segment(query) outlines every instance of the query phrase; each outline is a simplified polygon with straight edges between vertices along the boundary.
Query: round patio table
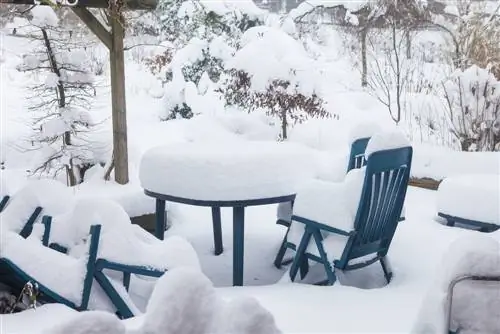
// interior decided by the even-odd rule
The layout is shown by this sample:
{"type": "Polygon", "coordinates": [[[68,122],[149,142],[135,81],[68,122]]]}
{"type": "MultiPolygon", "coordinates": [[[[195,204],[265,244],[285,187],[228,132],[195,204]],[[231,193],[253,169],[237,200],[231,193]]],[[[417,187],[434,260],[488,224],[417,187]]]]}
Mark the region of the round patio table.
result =
{"type": "Polygon", "coordinates": [[[146,195],[156,198],[156,222],[155,235],[163,240],[166,220],[165,201],[197,206],[211,207],[215,254],[219,256],[223,251],[221,220],[221,207],[233,208],[233,286],[243,286],[245,207],[265,205],[294,201],[296,185],[303,180],[312,176],[313,170],[309,151],[301,146],[288,143],[238,141],[234,143],[181,143],[153,148],[143,155],[139,173],[142,186],[146,195]]]}

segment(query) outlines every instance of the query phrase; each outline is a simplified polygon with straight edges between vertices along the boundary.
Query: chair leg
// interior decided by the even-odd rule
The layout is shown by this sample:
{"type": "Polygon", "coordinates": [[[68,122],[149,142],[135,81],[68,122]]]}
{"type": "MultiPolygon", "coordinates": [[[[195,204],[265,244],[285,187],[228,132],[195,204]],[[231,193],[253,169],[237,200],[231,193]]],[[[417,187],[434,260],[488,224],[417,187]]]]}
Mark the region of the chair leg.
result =
{"type": "Polygon", "coordinates": [[[325,285],[333,285],[336,281],[336,276],[334,270],[335,270],[329,260],[326,252],[322,244],[323,238],[320,230],[315,230],[314,233],[314,237],[318,251],[326,272],[327,278],[325,285]]]}
{"type": "Polygon", "coordinates": [[[393,275],[388,259],[385,256],[380,259],[380,261],[384,274],[385,278],[388,284],[389,284],[391,280],[393,275]]]}
{"type": "Polygon", "coordinates": [[[296,252],[295,257],[291,266],[289,275],[292,282],[294,281],[299,269],[301,265],[301,261],[307,261],[307,259],[305,255],[306,250],[312,235],[308,228],[306,226],[304,233],[302,237],[299,245],[296,252]]]}
{"type": "Polygon", "coordinates": [[[283,259],[285,255],[287,248],[286,246],[288,233],[289,231],[289,227],[283,239],[278,252],[274,261],[274,264],[276,268],[281,269],[281,267],[284,263],[283,264],[283,259]]]}

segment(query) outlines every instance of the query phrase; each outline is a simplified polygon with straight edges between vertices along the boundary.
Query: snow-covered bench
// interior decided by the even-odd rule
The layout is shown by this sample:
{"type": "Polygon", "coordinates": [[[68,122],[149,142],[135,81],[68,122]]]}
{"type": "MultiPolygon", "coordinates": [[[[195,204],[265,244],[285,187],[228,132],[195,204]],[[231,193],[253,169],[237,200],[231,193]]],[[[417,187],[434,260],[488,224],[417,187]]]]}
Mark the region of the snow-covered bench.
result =
{"type": "Polygon", "coordinates": [[[445,179],[440,185],[438,191],[438,215],[446,220],[448,226],[454,226],[456,224],[470,228],[479,229],[484,232],[490,232],[500,228],[500,174],[470,174],[450,177],[445,179]]]}

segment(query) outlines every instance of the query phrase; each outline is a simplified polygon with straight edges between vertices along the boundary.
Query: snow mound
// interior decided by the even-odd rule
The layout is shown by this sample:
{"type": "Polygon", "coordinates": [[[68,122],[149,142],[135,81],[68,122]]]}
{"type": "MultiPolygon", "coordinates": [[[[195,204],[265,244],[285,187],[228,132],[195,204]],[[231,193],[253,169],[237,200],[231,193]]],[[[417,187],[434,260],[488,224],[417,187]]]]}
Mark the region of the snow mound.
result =
{"type": "Polygon", "coordinates": [[[158,280],[148,304],[144,322],[138,333],[157,334],[231,334],[235,333],[242,334],[275,334],[282,333],[276,327],[273,315],[263,308],[256,299],[245,297],[236,298],[227,302],[218,296],[217,292],[210,280],[199,271],[191,268],[176,268],[167,272],[158,280]]]}
{"type": "Polygon", "coordinates": [[[43,28],[57,27],[59,22],[59,18],[51,7],[52,6],[36,6],[31,9],[31,13],[33,17],[31,21],[32,24],[38,27],[43,28]]]}
{"type": "Polygon", "coordinates": [[[26,186],[22,188],[13,195],[8,205],[0,215],[0,222],[2,226],[7,226],[8,230],[20,232],[28,220],[31,215],[38,206],[43,209],[42,214],[55,215],[60,214],[70,209],[73,203],[71,193],[67,187],[63,184],[54,180],[45,179],[47,180],[38,180],[29,182],[26,186]]]}
{"type": "Polygon", "coordinates": [[[82,312],[71,320],[54,327],[49,330],[44,332],[46,334],[119,334],[126,334],[126,329],[124,323],[119,320],[114,314],[100,311],[89,311],[85,312],[82,312]]]}
{"type": "Polygon", "coordinates": [[[406,137],[402,132],[395,130],[391,131],[384,131],[378,132],[373,135],[369,141],[365,151],[365,158],[368,159],[371,154],[377,151],[387,150],[394,149],[411,146],[410,143],[406,137]]]}
{"type": "Polygon", "coordinates": [[[178,268],[168,272],[159,278],[149,301],[143,327],[143,333],[154,334],[172,334],[176,333],[191,334],[201,334],[210,332],[211,324],[217,306],[219,302],[217,298],[211,281],[197,270],[189,268],[178,268]]]}
{"type": "Polygon", "coordinates": [[[85,238],[91,225],[98,224],[102,225],[100,242],[98,250],[98,257],[123,264],[143,266],[160,270],[166,270],[181,265],[199,268],[199,261],[195,251],[189,242],[179,236],[172,236],[163,241],[146,237],[147,232],[134,226],[124,209],[117,203],[111,200],[86,198],[78,200],[71,212],[54,218],[51,231],[50,242],[55,242],[68,248],[70,256],[79,257],[86,251],[85,238]]]}
{"type": "Polygon", "coordinates": [[[440,184],[438,191],[438,212],[453,216],[485,223],[500,225],[500,174],[470,174],[445,178],[440,184]]]}
{"type": "Polygon", "coordinates": [[[139,174],[142,187],[150,191],[189,199],[222,201],[227,200],[246,200],[275,197],[290,195],[296,193],[296,185],[301,181],[310,177],[314,172],[309,151],[304,147],[290,143],[262,142],[238,142],[232,143],[184,143],[158,147],[151,149],[143,155],[139,174]]]}
{"type": "MultiPolygon", "coordinates": [[[[454,279],[468,275],[487,276],[500,276],[500,243],[488,236],[476,234],[460,238],[451,244],[440,265],[436,280],[431,284],[414,327],[412,333],[443,333],[447,331],[448,289],[454,279]]],[[[453,299],[453,304],[451,330],[459,326],[463,328],[461,333],[496,333],[500,330],[498,320],[500,316],[500,295],[493,292],[498,290],[498,282],[493,285],[475,282],[464,282],[456,284],[453,299]]]]}
{"type": "Polygon", "coordinates": [[[230,333],[247,334],[277,334],[282,333],[276,326],[273,315],[269,311],[262,307],[256,299],[252,297],[237,297],[228,302],[223,309],[221,320],[217,328],[218,328],[217,333],[232,334],[230,333]]]}

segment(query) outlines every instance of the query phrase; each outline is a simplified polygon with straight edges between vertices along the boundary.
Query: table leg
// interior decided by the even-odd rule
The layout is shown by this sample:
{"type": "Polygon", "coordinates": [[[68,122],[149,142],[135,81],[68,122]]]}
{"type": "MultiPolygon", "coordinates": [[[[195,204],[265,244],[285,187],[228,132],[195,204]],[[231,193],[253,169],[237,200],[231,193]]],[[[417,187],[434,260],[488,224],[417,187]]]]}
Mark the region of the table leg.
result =
{"type": "Polygon", "coordinates": [[[213,227],[214,243],[215,255],[219,255],[222,254],[223,250],[222,232],[221,223],[221,208],[219,207],[212,207],[212,215],[213,227]]]}
{"type": "Polygon", "coordinates": [[[233,210],[233,286],[242,286],[243,282],[244,256],[244,207],[234,207],[233,210]]]}
{"type": "Polygon", "coordinates": [[[155,235],[158,239],[162,240],[164,239],[166,215],[165,210],[165,201],[160,199],[156,199],[156,218],[155,235]]]}

